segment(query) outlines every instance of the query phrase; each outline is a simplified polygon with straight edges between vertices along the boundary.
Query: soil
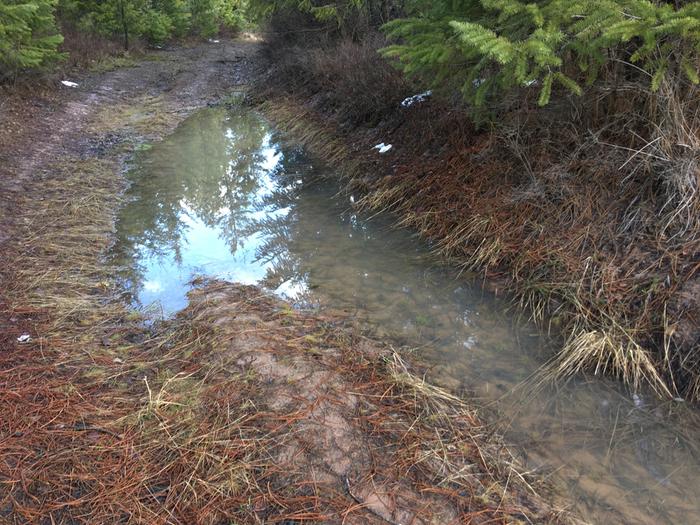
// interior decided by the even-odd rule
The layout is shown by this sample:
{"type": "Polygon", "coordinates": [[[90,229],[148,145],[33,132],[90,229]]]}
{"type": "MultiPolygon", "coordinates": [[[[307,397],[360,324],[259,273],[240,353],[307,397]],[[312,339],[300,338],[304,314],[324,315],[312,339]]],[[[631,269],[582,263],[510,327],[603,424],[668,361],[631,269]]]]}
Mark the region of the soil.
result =
{"type": "Polygon", "coordinates": [[[7,90],[0,104],[0,281],[0,521],[8,523],[406,523],[558,522],[573,519],[537,494],[551,490],[543,482],[520,474],[519,462],[465,402],[421,381],[387,344],[366,338],[348,319],[315,317],[293,309],[256,288],[218,282],[197,282],[188,307],[173,320],[147,325],[124,304],[103,255],[111,243],[115,214],[125,185],[124,167],[142,144],[161,139],[195,109],[225,101],[233,92],[244,91],[256,71],[256,41],[243,39],[156,51],[132,67],[71,78],[79,87],[46,86],[36,92],[7,90]]]}

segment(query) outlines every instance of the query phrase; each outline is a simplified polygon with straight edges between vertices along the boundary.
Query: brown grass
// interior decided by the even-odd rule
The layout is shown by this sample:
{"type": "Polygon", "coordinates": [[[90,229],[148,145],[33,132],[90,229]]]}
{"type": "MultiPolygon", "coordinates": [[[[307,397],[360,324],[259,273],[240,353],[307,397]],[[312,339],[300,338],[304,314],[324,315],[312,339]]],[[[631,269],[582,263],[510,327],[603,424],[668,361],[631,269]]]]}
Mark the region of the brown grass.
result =
{"type": "Polygon", "coordinates": [[[114,69],[117,65],[119,60],[123,61],[128,60],[132,57],[142,55],[145,47],[143,43],[138,40],[133,41],[128,52],[124,51],[123,43],[117,39],[108,38],[91,31],[78,29],[70,24],[63,23],[61,27],[61,34],[65,37],[59,51],[66,53],[67,59],[59,65],[62,69],[101,70],[114,69]]]}
{"type": "MultiPolygon", "coordinates": [[[[407,515],[415,522],[472,523],[555,522],[569,519],[536,495],[548,487],[525,475],[506,447],[464,402],[421,381],[389,347],[367,340],[342,319],[313,317],[293,310],[253,288],[209,282],[194,291],[191,306],[176,319],[147,326],[121,302],[113,271],[101,258],[112,240],[114,216],[124,184],[117,159],[128,153],[121,145],[97,158],[62,157],[16,194],[14,230],[1,255],[0,279],[2,283],[0,365],[0,517],[7,523],[266,523],[303,522],[398,523],[407,515]],[[26,331],[32,340],[21,345],[15,338],[26,331]]],[[[155,129],[166,132],[173,121],[152,112],[152,120],[120,108],[94,118],[93,132],[155,129]]]]}
{"type": "Polygon", "coordinates": [[[32,342],[20,346],[6,338],[0,356],[2,429],[0,505],[10,522],[95,523],[122,521],[137,523],[219,523],[225,519],[243,523],[360,519],[370,523],[391,521],[391,512],[416,507],[410,500],[394,507],[407,493],[420,499],[424,516],[434,516],[449,504],[454,522],[495,520],[504,524],[524,515],[547,521],[564,520],[541,501],[505,447],[482,426],[473,410],[461,400],[416,378],[396,354],[363,338],[339,319],[318,319],[293,310],[253,288],[211,282],[197,290],[190,307],[176,319],[148,329],[118,301],[105,301],[104,290],[111,286],[110,270],[96,260],[109,241],[110,214],[104,212],[122,183],[98,162],[56,167],[57,176],[43,188],[46,199],[25,209],[31,219],[17,245],[23,265],[12,273],[6,313],[31,325],[32,342]],[[358,451],[351,446],[344,454],[353,459],[352,469],[342,476],[330,465],[331,478],[314,478],[325,465],[312,462],[326,447],[315,440],[319,430],[311,430],[318,408],[344,404],[348,391],[364,401],[341,416],[372,452],[368,465],[358,463],[358,451]],[[327,374],[314,390],[308,380],[285,371],[293,359],[304,377],[317,371],[327,374]],[[265,366],[249,366],[265,355],[283,371],[270,376],[265,366]],[[385,486],[378,504],[368,486],[385,486]],[[286,464],[305,450],[309,459],[286,464]],[[335,392],[320,387],[339,381],[335,392]]]}
{"type": "Polygon", "coordinates": [[[398,103],[411,93],[409,85],[395,69],[375,52],[383,43],[382,36],[370,33],[359,44],[349,40],[342,40],[338,43],[308,48],[295,45],[291,47],[268,47],[269,58],[274,70],[266,76],[265,81],[259,83],[260,91],[255,94],[257,98],[264,99],[266,93],[279,92],[302,94],[309,99],[314,108],[321,113],[339,115],[339,126],[349,129],[361,125],[376,125],[393,113],[398,103]]]}
{"type": "MultiPolygon", "coordinates": [[[[695,350],[699,334],[697,205],[697,120],[695,88],[680,90],[665,85],[655,97],[627,90],[591,92],[579,107],[560,100],[546,110],[534,110],[526,99],[502,118],[494,132],[475,130],[465,110],[438,99],[404,110],[396,103],[377,125],[348,127],[342,109],[317,105],[318,97],[303,89],[269,91],[262,107],[274,121],[340,170],[349,188],[366,194],[361,204],[369,209],[394,211],[398,224],[416,229],[442,255],[465,269],[477,270],[511,294],[519,307],[548,331],[563,338],[545,375],[562,378],[584,371],[619,377],[634,389],[649,386],[664,396],[685,396],[696,400],[700,394],[700,361],[695,350]],[[371,149],[378,142],[394,143],[394,151],[382,157],[371,149]],[[629,108],[614,114],[604,109],[612,106],[629,108]]],[[[363,70],[349,70],[332,73],[356,80],[363,70]]]]}

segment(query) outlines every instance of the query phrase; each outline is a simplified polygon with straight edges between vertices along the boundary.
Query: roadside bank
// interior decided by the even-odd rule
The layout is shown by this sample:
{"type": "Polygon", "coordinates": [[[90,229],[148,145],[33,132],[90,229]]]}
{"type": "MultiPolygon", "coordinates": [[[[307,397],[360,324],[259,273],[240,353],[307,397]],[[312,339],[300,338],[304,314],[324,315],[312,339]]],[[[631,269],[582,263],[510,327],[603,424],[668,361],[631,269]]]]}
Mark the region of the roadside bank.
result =
{"type": "Polygon", "coordinates": [[[348,41],[320,44],[278,42],[265,48],[268,70],[256,86],[257,102],[269,118],[314,152],[336,165],[347,191],[362,195],[361,209],[395,212],[399,224],[413,229],[431,244],[437,254],[464,270],[477,273],[489,287],[512,298],[519,311],[539,324],[543,331],[556,337],[551,362],[543,374],[546,380],[565,380],[582,372],[619,378],[634,394],[651,387],[661,399],[695,400],[700,392],[700,369],[697,348],[700,305],[697,292],[698,241],[691,229],[692,217],[679,226],[666,216],[675,204],[661,192],[662,184],[643,175],[634,153],[608,144],[599,138],[582,140],[577,131],[558,124],[559,107],[532,114],[513,110],[504,126],[493,131],[474,126],[465,107],[428,93],[419,94],[376,52],[379,43],[370,40],[358,43],[348,41]]]}

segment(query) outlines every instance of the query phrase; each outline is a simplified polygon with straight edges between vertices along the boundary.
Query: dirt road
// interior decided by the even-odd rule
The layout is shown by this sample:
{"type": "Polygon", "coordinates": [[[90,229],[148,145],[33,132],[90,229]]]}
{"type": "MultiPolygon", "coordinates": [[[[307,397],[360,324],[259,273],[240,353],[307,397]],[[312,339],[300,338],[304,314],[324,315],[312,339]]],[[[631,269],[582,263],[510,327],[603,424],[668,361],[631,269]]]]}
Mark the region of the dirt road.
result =
{"type": "Polygon", "coordinates": [[[293,309],[256,288],[218,282],[200,283],[192,293],[190,306],[175,319],[148,325],[125,304],[103,255],[113,240],[114,219],[125,184],[124,165],[144,144],[162,138],[195,109],[226,99],[254,75],[256,42],[243,40],[156,52],[132,67],[73,79],[80,86],[5,98],[0,109],[4,125],[0,133],[0,421],[0,521],[8,523],[376,523],[553,522],[567,519],[534,493],[540,484],[519,474],[518,463],[466,403],[417,379],[386,344],[366,338],[348,320],[316,317],[293,309]]]}
{"type": "Polygon", "coordinates": [[[179,48],[154,52],[134,66],[99,74],[85,74],[69,80],[79,83],[76,89],[57,83],[34,90],[24,89],[3,93],[0,103],[0,208],[4,211],[0,216],[0,242],[6,241],[13,221],[20,219],[21,211],[14,206],[23,195],[31,192],[37,181],[47,175],[48,165],[65,152],[77,153],[84,157],[104,153],[105,148],[129,140],[146,140],[156,138],[161,129],[139,130],[137,121],[120,130],[116,121],[112,133],[103,117],[106,110],[116,112],[128,105],[138,111],[139,103],[152,111],[156,103],[161,116],[172,126],[195,109],[218,100],[235,89],[244,89],[253,72],[256,42],[252,40],[230,42],[208,43],[188,48],[179,48]],[[100,117],[102,128],[90,131],[100,117]]]}

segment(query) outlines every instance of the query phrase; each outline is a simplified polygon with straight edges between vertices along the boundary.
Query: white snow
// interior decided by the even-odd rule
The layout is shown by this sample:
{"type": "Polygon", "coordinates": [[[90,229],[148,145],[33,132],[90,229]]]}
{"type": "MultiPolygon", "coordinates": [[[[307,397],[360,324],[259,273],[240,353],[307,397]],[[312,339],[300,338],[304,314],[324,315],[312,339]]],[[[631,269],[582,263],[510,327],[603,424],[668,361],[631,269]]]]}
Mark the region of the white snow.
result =
{"type": "Polygon", "coordinates": [[[393,145],[389,144],[380,143],[373,147],[373,149],[377,149],[380,154],[382,154],[387,152],[392,149],[393,145]]]}
{"type": "Polygon", "coordinates": [[[401,102],[401,107],[409,107],[416,103],[420,103],[424,101],[432,95],[432,90],[429,90],[422,93],[417,94],[410,97],[408,97],[401,102]]]}
{"type": "Polygon", "coordinates": [[[61,83],[62,84],[67,87],[74,88],[78,87],[78,84],[74,82],[66,80],[62,80],[61,83]]]}
{"type": "Polygon", "coordinates": [[[644,405],[642,398],[636,393],[632,395],[633,402],[635,407],[638,408],[642,408],[644,405]]]}

